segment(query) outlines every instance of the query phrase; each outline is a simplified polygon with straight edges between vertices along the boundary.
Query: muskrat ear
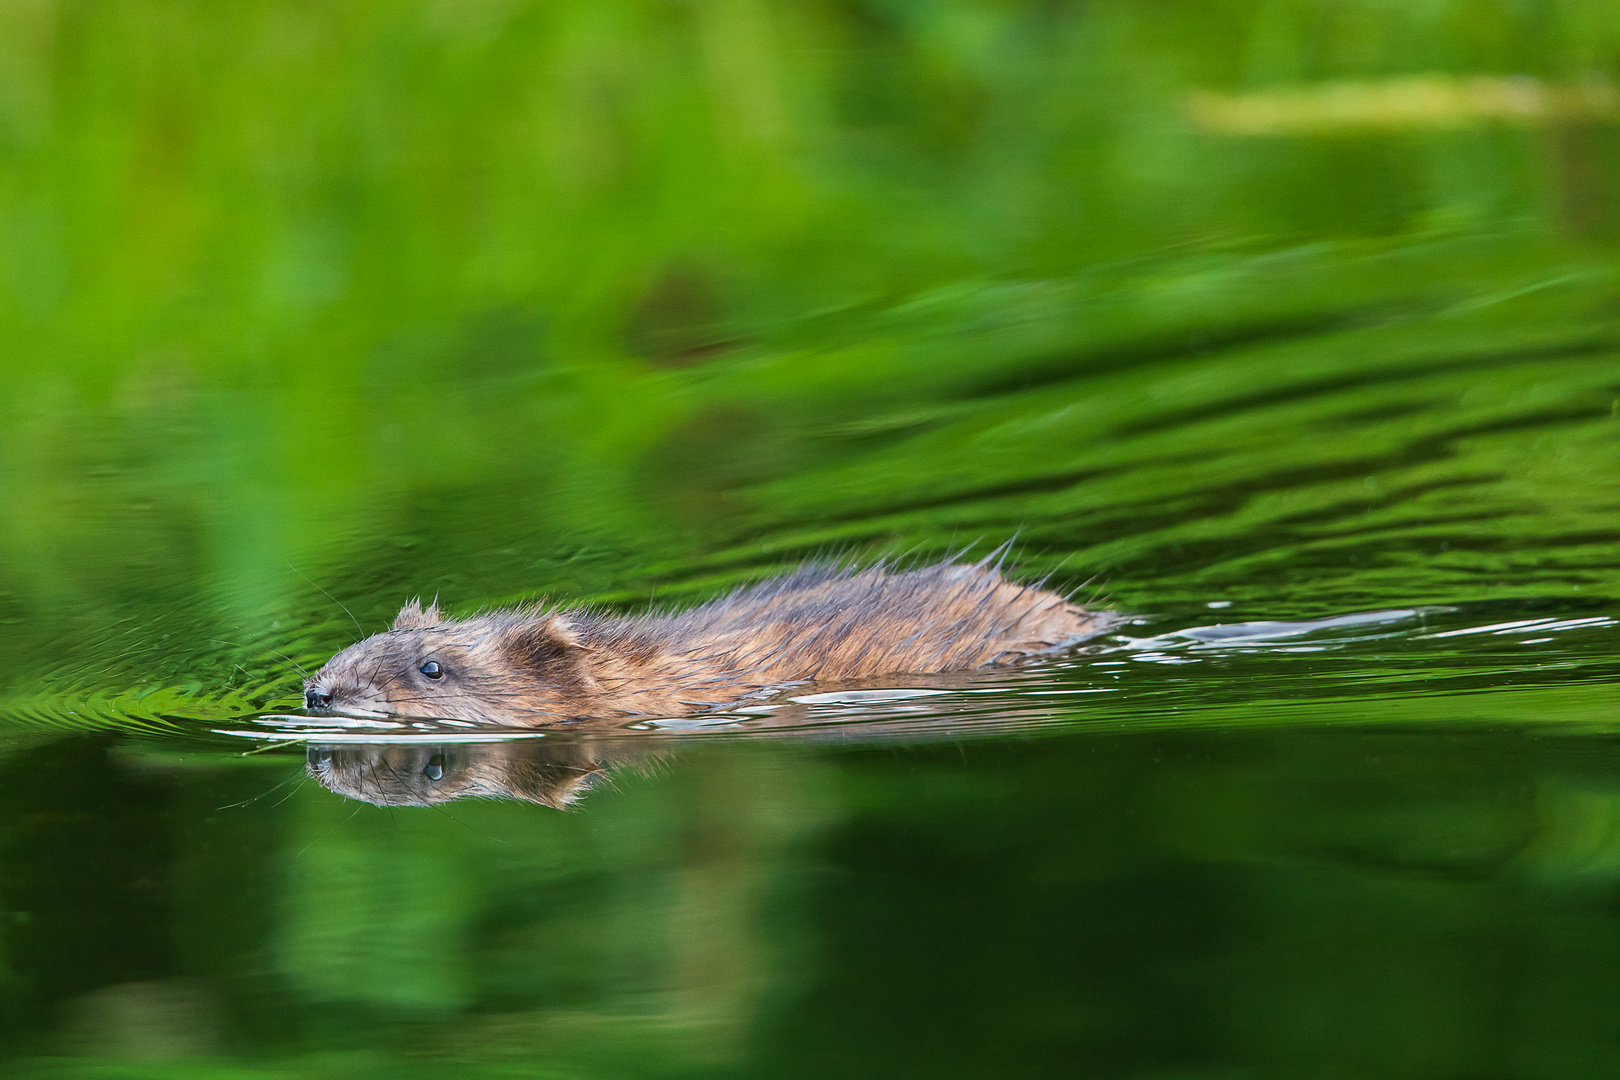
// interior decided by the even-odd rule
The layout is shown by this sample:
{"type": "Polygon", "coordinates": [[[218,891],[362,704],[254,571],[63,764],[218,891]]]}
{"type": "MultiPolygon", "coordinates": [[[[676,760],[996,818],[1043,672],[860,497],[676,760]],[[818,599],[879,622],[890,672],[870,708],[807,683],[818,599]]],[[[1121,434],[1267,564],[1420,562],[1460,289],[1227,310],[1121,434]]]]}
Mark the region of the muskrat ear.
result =
{"type": "MultiPolygon", "coordinates": [[[[580,640],[574,628],[565,617],[557,614],[550,614],[510,627],[503,636],[503,646],[514,661],[521,665],[535,667],[553,663],[580,652],[580,640]]],[[[583,657],[576,655],[574,659],[582,661],[583,657]]]]}
{"type": "Polygon", "coordinates": [[[545,681],[578,694],[590,694],[599,689],[591,671],[589,650],[583,645],[575,628],[564,615],[548,614],[511,626],[502,636],[501,646],[514,665],[533,672],[545,681]]]}
{"type": "Polygon", "coordinates": [[[419,598],[413,598],[400,611],[390,629],[395,630],[432,627],[443,624],[444,619],[438,608],[437,599],[424,610],[421,606],[419,598]]]}

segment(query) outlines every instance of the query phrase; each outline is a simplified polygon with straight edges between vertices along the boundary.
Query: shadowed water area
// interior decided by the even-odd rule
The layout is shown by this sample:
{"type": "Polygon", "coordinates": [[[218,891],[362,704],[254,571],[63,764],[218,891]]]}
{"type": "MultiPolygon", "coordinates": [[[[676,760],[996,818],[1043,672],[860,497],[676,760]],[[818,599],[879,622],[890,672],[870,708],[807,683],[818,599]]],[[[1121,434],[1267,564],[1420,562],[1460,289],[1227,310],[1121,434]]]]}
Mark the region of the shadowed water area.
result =
{"type": "Polygon", "coordinates": [[[218,10],[149,2],[0,6],[0,684],[0,1071],[23,1078],[597,1078],[672,1077],[1567,1078],[1620,1072],[1620,17],[1612,4],[1153,3],[414,3],[317,11],[257,0],[218,10]],[[338,717],[302,710],[303,677],[419,596],[458,616],[536,599],[627,614],[684,609],[812,559],[972,559],[1012,539],[1011,574],[1119,614],[1107,634],[1020,667],[797,686],[727,709],[514,731],[428,717],[338,717]]]}

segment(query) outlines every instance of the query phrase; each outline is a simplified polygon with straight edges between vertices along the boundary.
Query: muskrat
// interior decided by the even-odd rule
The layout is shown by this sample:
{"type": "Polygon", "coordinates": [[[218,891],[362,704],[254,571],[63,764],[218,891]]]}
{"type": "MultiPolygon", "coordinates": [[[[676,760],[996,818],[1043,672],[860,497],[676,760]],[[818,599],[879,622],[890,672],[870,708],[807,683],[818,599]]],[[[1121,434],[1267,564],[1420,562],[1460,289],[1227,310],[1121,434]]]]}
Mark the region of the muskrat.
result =
{"type": "Polygon", "coordinates": [[[309,709],[446,718],[534,728],[597,716],[671,716],[720,707],[788,685],[914,673],[958,671],[1011,664],[1065,647],[1105,630],[1112,620],[1039,586],[1011,584],[998,570],[1005,548],[976,563],[943,562],[901,572],[886,564],[864,567],[813,562],[684,612],[629,617],[532,605],[455,619],[413,600],[404,606],[390,629],[340,651],[304,685],[309,709]]]}

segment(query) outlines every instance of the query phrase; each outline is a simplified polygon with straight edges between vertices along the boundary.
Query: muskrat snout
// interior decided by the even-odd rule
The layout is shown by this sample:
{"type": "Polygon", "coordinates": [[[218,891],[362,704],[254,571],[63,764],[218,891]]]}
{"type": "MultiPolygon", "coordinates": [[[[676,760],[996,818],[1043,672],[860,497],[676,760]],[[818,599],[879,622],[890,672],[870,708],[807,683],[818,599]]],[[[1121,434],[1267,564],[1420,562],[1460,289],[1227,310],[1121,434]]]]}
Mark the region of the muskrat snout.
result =
{"type": "Polygon", "coordinates": [[[306,691],[305,696],[306,707],[311,709],[324,710],[331,706],[332,699],[331,694],[312,689],[306,691]]]}

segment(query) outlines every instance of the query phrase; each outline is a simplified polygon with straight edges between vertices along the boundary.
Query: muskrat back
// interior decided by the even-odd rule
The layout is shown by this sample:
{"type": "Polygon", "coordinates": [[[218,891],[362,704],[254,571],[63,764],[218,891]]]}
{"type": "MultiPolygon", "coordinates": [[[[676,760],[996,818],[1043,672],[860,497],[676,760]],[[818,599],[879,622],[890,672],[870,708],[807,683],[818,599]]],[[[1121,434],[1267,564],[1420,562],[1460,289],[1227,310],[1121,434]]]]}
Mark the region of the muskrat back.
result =
{"type": "Polygon", "coordinates": [[[629,617],[529,605],[455,620],[413,601],[401,610],[391,629],[344,649],[306,682],[306,705],[318,709],[439,717],[534,727],[589,717],[680,714],[721,706],[776,687],[809,681],[840,681],[892,674],[957,671],[1008,664],[1068,646],[1105,630],[1112,620],[1041,587],[1008,582],[988,560],[975,563],[944,562],[908,571],[815,562],[683,612],[629,617]]]}

